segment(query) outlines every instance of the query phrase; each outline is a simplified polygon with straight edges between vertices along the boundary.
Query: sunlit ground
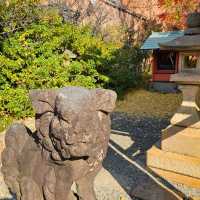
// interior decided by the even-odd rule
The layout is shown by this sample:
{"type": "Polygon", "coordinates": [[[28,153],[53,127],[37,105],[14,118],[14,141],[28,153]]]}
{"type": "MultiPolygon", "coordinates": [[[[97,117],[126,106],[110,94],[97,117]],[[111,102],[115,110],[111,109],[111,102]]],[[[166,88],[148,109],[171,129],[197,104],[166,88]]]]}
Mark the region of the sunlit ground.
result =
{"type": "Polygon", "coordinates": [[[182,96],[181,93],[175,94],[166,94],[140,89],[134,90],[136,89],[132,89],[128,91],[123,100],[119,100],[117,103],[117,106],[115,111],[119,112],[123,112],[140,117],[145,117],[143,116],[150,117],[161,117],[159,118],[167,117],[171,116],[175,112],[177,108],[181,103],[182,96]]]}

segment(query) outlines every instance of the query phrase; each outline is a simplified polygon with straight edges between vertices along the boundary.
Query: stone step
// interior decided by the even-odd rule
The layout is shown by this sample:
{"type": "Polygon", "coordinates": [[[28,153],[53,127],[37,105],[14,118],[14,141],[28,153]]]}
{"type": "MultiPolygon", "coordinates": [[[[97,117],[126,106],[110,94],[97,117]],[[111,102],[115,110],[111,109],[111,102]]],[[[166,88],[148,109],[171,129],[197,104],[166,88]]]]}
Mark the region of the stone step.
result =
{"type": "MultiPolygon", "coordinates": [[[[173,116],[171,120],[171,124],[186,127],[191,127],[195,128],[200,129],[200,117],[199,113],[200,109],[199,104],[200,106],[199,97],[198,99],[199,93],[199,84],[198,86],[192,85],[182,85],[178,88],[182,91],[183,95],[183,100],[181,105],[178,109],[174,116],[173,116]]],[[[180,73],[174,76],[181,79],[180,80],[183,78],[180,73]]],[[[187,76],[186,74],[185,79],[187,76]]]]}
{"type": "MultiPolygon", "coordinates": [[[[166,172],[170,173],[169,179],[174,179],[175,182],[184,184],[189,186],[194,187],[200,188],[200,159],[198,158],[183,155],[164,151],[156,147],[152,147],[147,153],[147,166],[153,169],[157,169],[163,171],[163,173],[166,172]]],[[[162,177],[162,172],[161,175],[162,177]]]]}
{"type": "MultiPolygon", "coordinates": [[[[198,129],[200,129],[200,117],[199,112],[196,108],[194,105],[194,107],[190,106],[181,106],[172,118],[171,120],[171,124],[174,125],[185,127],[190,127],[198,129]]],[[[193,103],[192,101],[191,105],[193,103]]]]}
{"type": "Polygon", "coordinates": [[[200,200],[200,197],[191,197],[191,200],[200,200]]]}
{"type": "Polygon", "coordinates": [[[151,170],[159,176],[164,179],[168,181],[180,184],[182,184],[191,188],[200,189],[200,179],[191,177],[189,176],[187,176],[173,172],[165,170],[152,167],[150,167],[151,170]]]}
{"type": "Polygon", "coordinates": [[[164,151],[181,154],[189,156],[196,157],[200,159],[200,129],[191,128],[187,128],[171,125],[164,130],[163,131],[161,143],[161,149],[164,151]]]}

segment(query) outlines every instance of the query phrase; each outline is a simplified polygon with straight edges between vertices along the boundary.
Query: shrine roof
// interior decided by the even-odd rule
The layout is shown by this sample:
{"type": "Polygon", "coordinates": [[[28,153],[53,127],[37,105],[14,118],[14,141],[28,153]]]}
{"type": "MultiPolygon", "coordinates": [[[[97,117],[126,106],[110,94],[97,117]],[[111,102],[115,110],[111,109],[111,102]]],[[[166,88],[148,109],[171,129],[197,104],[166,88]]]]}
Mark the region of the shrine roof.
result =
{"type": "Polygon", "coordinates": [[[152,32],[152,34],[147,38],[143,44],[140,49],[143,50],[147,50],[160,49],[160,48],[159,44],[162,43],[166,43],[183,36],[184,35],[184,31],[173,31],[169,32],[152,32]]]}

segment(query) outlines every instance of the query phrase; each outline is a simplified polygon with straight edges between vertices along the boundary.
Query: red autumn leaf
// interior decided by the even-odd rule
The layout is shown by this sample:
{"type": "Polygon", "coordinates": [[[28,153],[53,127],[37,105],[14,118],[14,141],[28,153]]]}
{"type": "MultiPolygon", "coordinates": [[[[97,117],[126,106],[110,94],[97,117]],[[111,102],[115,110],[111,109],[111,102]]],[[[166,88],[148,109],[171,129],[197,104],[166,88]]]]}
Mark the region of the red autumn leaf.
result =
{"type": "Polygon", "coordinates": [[[159,19],[162,21],[163,25],[166,29],[171,29],[172,27],[176,27],[180,29],[183,29],[185,25],[186,18],[188,15],[188,14],[197,10],[200,8],[200,0],[189,0],[191,1],[185,0],[158,0],[159,7],[163,10],[163,13],[158,15],[159,19]]]}

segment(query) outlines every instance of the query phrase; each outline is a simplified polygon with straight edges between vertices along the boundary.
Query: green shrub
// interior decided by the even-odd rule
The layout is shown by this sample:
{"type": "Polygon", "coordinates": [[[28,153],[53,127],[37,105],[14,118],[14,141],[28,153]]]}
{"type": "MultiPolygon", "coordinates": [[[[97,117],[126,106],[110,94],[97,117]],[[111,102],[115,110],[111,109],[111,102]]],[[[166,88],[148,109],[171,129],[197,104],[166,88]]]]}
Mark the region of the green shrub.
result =
{"type": "Polygon", "coordinates": [[[22,29],[33,22],[39,20],[39,9],[38,4],[39,0],[0,0],[0,28],[1,32],[5,35],[15,32],[22,29]]]}
{"type": "Polygon", "coordinates": [[[13,122],[13,118],[9,116],[4,116],[6,115],[2,116],[4,117],[0,116],[0,133],[4,131],[9,125],[10,124],[13,122]]]}
{"type": "Polygon", "coordinates": [[[111,58],[112,52],[116,49],[113,45],[107,44],[100,39],[92,36],[91,32],[86,28],[77,27],[73,25],[58,22],[50,24],[44,21],[32,24],[22,31],[19,31],[11,35],[2,42],[2,47],[0,57],[0,111],[3,115],[7,115],[19,118],[28,116],[32,114],[32,110],[27,95],[27,91],[31,89],[42,88],[57,88],[69,85],[76,85],[90,88],[99,87],[104,87],[109,80],[109,77],[101,73],[99,69],[104,66],[102,65],[111,58]],[[76,55],[75,59],[70,58],[72,51],[76,55]]]}
{"type": "Polygon", "coordinates": [[[114,53],[114,55],[111,60],[107,68],[104,69],[104,73],[110,78],[110,80],[107,87],[111,88],[115,90],[116,90],[119,95],[123,95],[123,94],[128,88],[132,88],[141,85],[141,82],[143,82],[143,75],[140,71],[141,67],[141,64],[143,60],[147,55],[145,53],[141,52],[139,48],[137,47],[124,46],[124,47],[117,49],[114,53]]]}
{"type": "Polygon", "coordinates": [[[16,88],[17,87],[28,89],[60,87],[71,84],[73,85],[73,81],[77,82],[77,78],[82,79],[84,75],[91,82],[83,85],[87,87],[102,86],[107,79],[104,75],[98,72],[98,68],[103,67],[104,62],[109,60],[115,48],[110,48],[108,44],[105,43],[101,40],[92,36],[89,31],[69,24],[65,24],[61,23],[48,25],[50,24],[44,22],[40,24],[33,24],[28,28],[21,32],[16,32],[16,33],[3,41],[2,46],[2,53],[0,56],[0,88],[3,89],[6,87],[16,88]],[[77,56],[76,60],[74,62],[70,57],[68,49],[72,50],[77,56]]]}
{"type": "Polygon", "coordinates": [[[27,94],[28,94],[27,90],[19,88],[14,88],[16,89],[11,88],[7,88],[1,91],[0,100],[0,117],[7,116],[13,117],[14,118],[18,118],[18,119],[22,117],[32,116],[33,114],[32,108],[27,94]]]}

